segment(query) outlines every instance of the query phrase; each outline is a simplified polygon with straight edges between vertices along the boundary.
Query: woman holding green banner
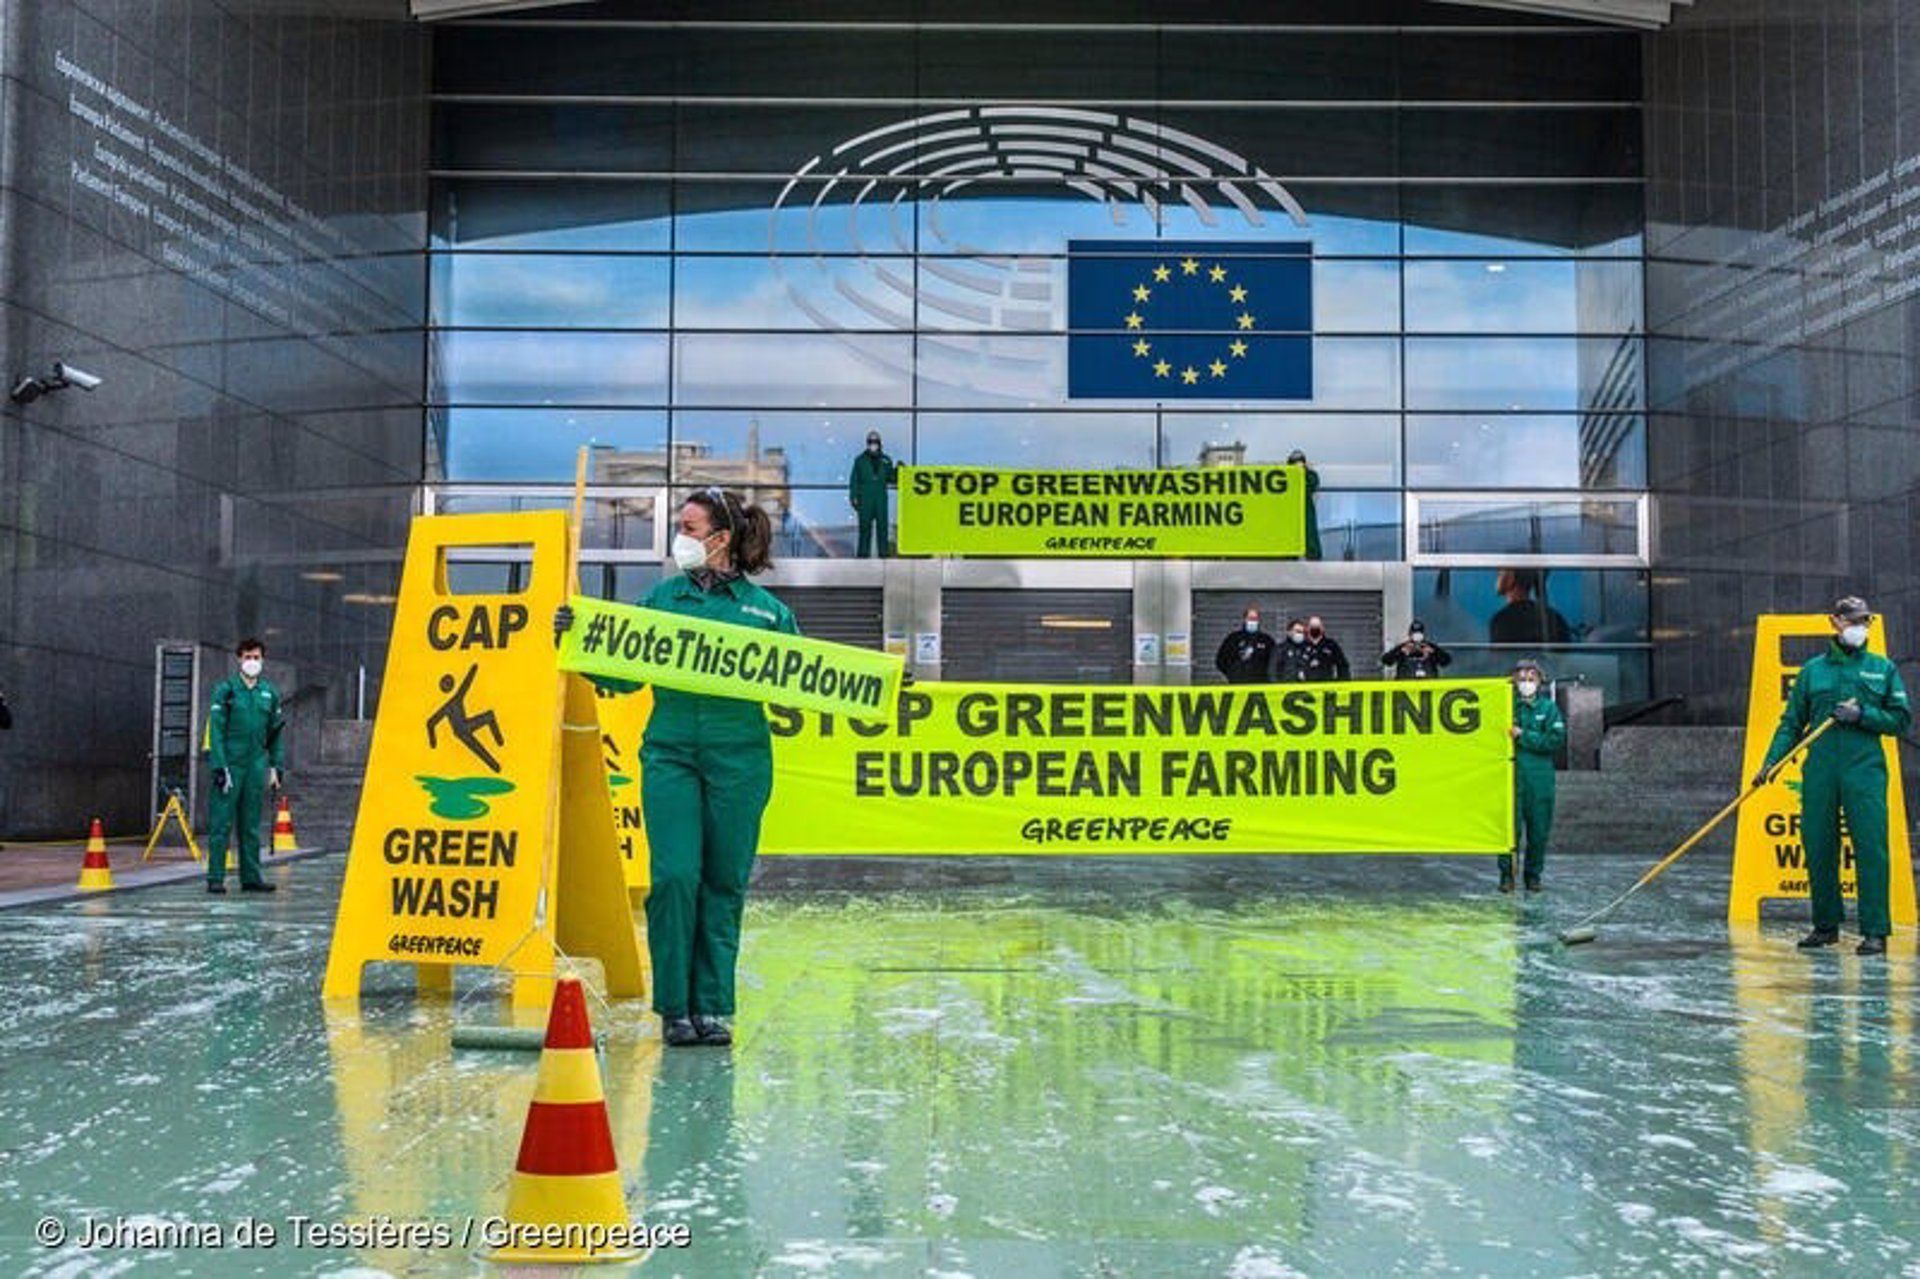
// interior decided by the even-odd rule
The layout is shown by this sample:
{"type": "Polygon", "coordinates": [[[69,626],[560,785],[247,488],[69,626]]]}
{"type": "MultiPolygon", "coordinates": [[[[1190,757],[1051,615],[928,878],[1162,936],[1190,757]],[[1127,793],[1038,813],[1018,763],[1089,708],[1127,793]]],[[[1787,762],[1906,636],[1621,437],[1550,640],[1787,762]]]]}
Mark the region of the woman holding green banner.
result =
{"type": "MultiPolygon", "coordinates": [[[[746,890],[772,785],[771,737],[762,702],[657,687],[641,750],[643,815],[650,851],[651,887],[645,908],[654,982],[653,1001],[668,1046],[731,1044],[728,1018],[735,1012],[735,973],[746,890]]],[[[799,634],[788,606],[747,578],[771,567],[772,526],[767,514],[734,492],[708,487],[689,496],[680,512],[671,554],[682,575],[664,578],[639,603],[641,607],[765,630],[799,634]]],[[[557,632],[573,624],[572,610],[563,607],[554,618],[557,632]]]]}

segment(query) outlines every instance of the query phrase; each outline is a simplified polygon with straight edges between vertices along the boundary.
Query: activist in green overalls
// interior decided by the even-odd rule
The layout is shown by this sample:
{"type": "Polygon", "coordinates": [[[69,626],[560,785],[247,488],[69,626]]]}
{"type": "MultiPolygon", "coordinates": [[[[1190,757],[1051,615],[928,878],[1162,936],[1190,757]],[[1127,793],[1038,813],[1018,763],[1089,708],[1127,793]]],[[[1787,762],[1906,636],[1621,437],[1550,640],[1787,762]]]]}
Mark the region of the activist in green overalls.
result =
{"type": "Polygon", "coordinates": [[[1302,558],[1309,561],[1319,561],[1322,557],[1322,546],[1318,523],[1315,496],[1320,486],[1320,480],[1315,470],[1308,466],[1304,451],[1296,449],[1289,455],[1288,463],[1303,466],[1305,475],[1306,495],[1304,502],[1304,519],[1305,549],[1302,558]]]}
{"type": "Polygon", "coordinates": [[[858,519],[858,542],[857,557],[866,558],[872,548],[877,547],[877,557],[888,557],[888,488],[896,479],[896,464],[883,452],[881,435],[875,430],[867,434],[865,451],[854,459],[849,476],[848,491],[849,501],[858,519]]]}
{"type": "Polygon", "coordinates": [[[208,862],[208,892],[224,893],[229,833],[238,822],[237,841],[241,886],[244,891],[273,892],[276,886],[263,881],[260,857],[260,833],[265,789],[279,790],[283,783],[285,718],[281,698],[272,684],[262,678],[264,648],[260,640],[248,638],[236,647],[240,669],[214,687],[208,722],[207,751],[213,789],[209,809],[208,862]]]}
{"type": "Polygon", "coordinates": [[[1907,695],[1893,661],[1865,650],[1872,616],[1864,599],[1851,596],[1836,601],[1829,619],[1836,637],[1826,652],[1809,659],[1798,672],[1756,785],[1812,727],[1829,718],[1837,723],[1807,750],[1801,771],[1801,826],[1812,906],[1812,930],[1797,944],[1804,950],[1835,944],[1845,912],[1840,880],[1842,812],[1853,847],[1858,888],[1859,954],[1882,955],[1890,932],[1887,773],[1882,736],[1904,734],[1912,719],[1907,695]]]}
{"type": "MultiPolygon", "coordinates": [[[[735,1012],[735,972],[745,895],[773,782],[771,736],[762,702],[657,687],[641,749],[643,818],[650,851],[651,885],[645,908],[653,978],[653,1001],[668,1046],[731,1044],[727,1018],[735,1012]]],[[[639,603],[642,607],[789,634],[799,634],[788,606],[747,578],[771,567],[772,527],[767,513],[734,492],[710,487],[690,495],[681,511],[671,553],[682,574],[661,580],[639,603]]],[[[572,610],[563,607],[554,619],[557,632],[572,627],[572,610]]],[[[594,679],[601,686],[628,692],[639,685],[620,680],[594,679]]]]}
{"type": "MultiPolygon", "coordinates": [[[[1524,850],[1523,881],[1528,892],[1541,892],[1545,858],[1553,820],[1556,792],[1554,757],[1566,740],[1566,724],[1551,695],[1545,691],[1542,670],[1531,661],[1518,664],[1514,672],[1513,723],[1509,732],[1515,744],[1515,798],[1516,834],[1524,850]]],[[[1513,855],[1502,854],[1499,861],[1500,891],[1514,891],[1513,855]]]]}

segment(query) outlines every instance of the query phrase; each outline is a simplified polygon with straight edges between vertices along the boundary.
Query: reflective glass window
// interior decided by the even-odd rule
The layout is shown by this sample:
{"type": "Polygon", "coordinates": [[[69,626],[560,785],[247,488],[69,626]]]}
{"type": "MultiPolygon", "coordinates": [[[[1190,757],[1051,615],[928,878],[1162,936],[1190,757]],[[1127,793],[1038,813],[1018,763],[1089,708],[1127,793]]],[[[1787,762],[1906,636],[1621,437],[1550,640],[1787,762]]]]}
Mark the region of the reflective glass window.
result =
{"type": "Polygon", "coordinates": [[[1322,484],[1331,488],[1397,487],[1400,481],[1400,418],[1392,414],[1181,413],[1167,412],[1161,418],[1163,466],[1282,463],[1294,449],[1303,449],[1322,484]]]}
{"type": "Polygon", "coordinates": [[[680,329],[863,330],[909,331],[915,326],[914,263],[912,258],[759,257],[682,256],[675,267],[673,321],[680,329]]]}
{"type": "Polygon", "coordinates": [[[1152,413],[1016,412],[923,412],[918,415],[915,460],[923,464],[1051,468],[1151,468],[1154,464],[1155,425],[1152,413]]]}
{"type": "Polygon", "coordinates": [[[1479,184],[1460,186],[1423,183],[1409,186],[1400,194],[1406,226],[1405,251],[1410,255],[1490,257],[1505,256],[1639,256],[1642,247],[1643,191],[1638,183],[1586,184],[1479,184]]]}
{"type": "Polygon", "coordinates": [[[1641,326],[1641,267],[1637,261],[1464,260],[1409,261],[1406,266],[1406,325],[1408,332],[1482,334],[1583,334],[1636,332],[1641,326]]]}
{"type": "Polygon", "coordinates": [[[679,484],[847,484],[854,458],[863,450],[868,431],[881,431],[884,449],[898,464],[911,460],[912,432],[910,416],[904,412],[677,410],[673,420],[674,483],[679,484]]]}
{"type": "Polygon", "coordinates": [[[1638,503],[1634,498],[1585,497],[1563,499],[1526,499],[1429,497],[1420,499],[1419,551],[1424,554],[1482,555],[1633,555],[1641,551],[1638,526],[1638,503]]]}
{"type": "Polygon", "coordinates": [[[434,394],[437,402],[459,404],[624,406],[659,405],[666,403],[667,343],[665,335],[587,332],[509,332],[474,330],[439,330],[433,340],[434,394]]]}
{"type": "Polygon", "coordinates": [[[1398,561],[1403,559],[1403,514],[1400,496],[1395,493],[1373,492],[1340,492],[1323,489],[1314,497],[1323,550],[1322,559],[1328,561],[1398,561]]]}
{"type": "MultiPolygon", "coordinates": [[[[778,509],[768,508],[773,520],[773,554],[776,562],[786,559],[851,558],[857,549],[857,527],[844,482],[832,488],[793,488],[784,497],[784,504],[778,509]]],[[[897,504],[889,504],[889,544],[897,535],[897,504]]]]}
{"type": "Polygon", "coordinates": [[[1641,115],[1637,105],[1616,107],[1510,108],[1497,110],[1440,108],[1408,105],[1399,112],[1400,168],[1402,176],[1465,177],[1639,178],[1642,171],[1641,115]]]}
{"type": "Polygon", "coordinates": [[[432,321],[437,326],[580,328],[664,328],[668,321],[670,260],[664,256],[490,254],[436,254],[432,260],[432,321]]]}
{"type": "Polygon", "coordinates": [[[615,412],[549,408],[523,409],[453,408],[445,410],[438,446],[442,451],[440,471],[452,482],[572,482],[579,447],[590,446],[595,483],[634,482],[646,479],[633,469],[643,459],[652,459],[662,483],[667,440],[666,415],[662,412],[615,412]]]}
{"type": "Polygon", "coordinates": [[[671,107],[654,104],[594,105],[565,102],[504,103],[441,102],[434,111],[433,166],[438,169],[605,173],[666,173],[674,167],[674,115],[671,107]]]}
{"type": "Polygon", "coordinates": [[[1335,260],[1320,259],[1313,264],[1313,322],[1316,332],[1390,334],[1401,331],[1401,264],[1397,261],[1335,260]]]}
{"type": "Polygon", "coordinates": [[[1539,662],[1550,680],[1565,683],[1580,683],[1600,689],[1606,707],[1619,707],[1649,700],[1651,652],[1644,647],[1526,645],[1503,647],[1462,646],[1448,646],[1453,660],[1446,673],[1454,677],[1509,677],[1516,663],[1523,658],[1539,662]]]}
{"type": "Polygon", "coordinates": [[[1443,568],[1414,570],[1414,611],[1442,645],[1636,644],[1650,642],[1646,571],[1638,569],[1555,568],[1507,570],[1443,568]]]}
{"type": "Polygon", "coordinates": [[[813,405],[819,407],[902,407],[910,403],[914,339],[909,335],[727,334],[680,334],[675,338],[674,379],[676,405],[709,407],[813,405]]]}
{"type": "Polygon", "coordinates": [[[1617,411],[1638,409],[1643,401],[1640,338],[1582,340],[1570,337],[1507,337],[1451,338],[1407,338],[1407,408],[1416,410],[1573,411],[1589,408],[1617,411]]]}
{"type": "Polygon", "coordinates": [[[501,179],[445,178],[435,181],[432,201],[431,230],[433,248],[477,248],[526,251],[599,251],[642,252],[665,251],[671,247],[671,185],[664,180],[592,181],[549,178],[501,179]]]}
{"type": "Polygon", "coordinates": [[[675,247],[683,253],[849,253],[912,254],[916,247],[915,210],[906,184],[839,179],[763,180],[691,180],[682,178],[675,191],[675,247]]]}
{"type": "Polygon", "coordinates": [[[1407,483],[1414,488],[1540,488],[1599,489],[1644,488],[1646,480],[1646,437],[1644,417],[1632,414],[1505,414],[1410,414],[1406,420],[1407,483]]]}

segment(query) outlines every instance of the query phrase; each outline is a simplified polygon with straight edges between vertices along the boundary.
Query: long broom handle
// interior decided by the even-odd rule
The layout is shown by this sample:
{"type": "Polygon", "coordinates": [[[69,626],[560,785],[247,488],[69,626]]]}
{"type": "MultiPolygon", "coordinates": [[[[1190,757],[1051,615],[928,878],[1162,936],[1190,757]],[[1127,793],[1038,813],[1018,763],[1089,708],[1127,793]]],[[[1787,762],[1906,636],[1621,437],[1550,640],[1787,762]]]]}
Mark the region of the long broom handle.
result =
{"type": "Polygon", "coordinates": [[[1648,870],[1633,885],[1607,905],[1581,921],[1576,929],[1608,914],[1635,892],[1656,878],[1681,857],[1704,839],[1726,819],[1769,783],[1787,763],[1808,748],[1837,722],[1829,717],[1809,731],[1753,785],[1742,791],[1686,840],[1648,870]]]}

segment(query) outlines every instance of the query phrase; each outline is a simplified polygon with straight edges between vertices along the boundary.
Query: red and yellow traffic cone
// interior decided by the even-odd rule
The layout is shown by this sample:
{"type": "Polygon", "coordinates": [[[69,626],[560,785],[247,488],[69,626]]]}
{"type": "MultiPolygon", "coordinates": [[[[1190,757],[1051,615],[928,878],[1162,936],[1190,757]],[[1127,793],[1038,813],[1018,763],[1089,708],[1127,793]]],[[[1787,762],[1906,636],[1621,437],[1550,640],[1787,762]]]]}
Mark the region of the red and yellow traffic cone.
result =
{"type": "Polygon", "coordinates": [[[625,1244],[633,1233],[614,1148],[597,1055],[580,978],[568,976],[557,981],[536,1082],[504,1214],[509,1242],[486,1257],[494,1262],[599,1263],[629,1261],[641,1255],[642,1249],[591,1246],[588,1240],[597,1236],[625,1244]],[[563,1246],[541,1246],[533,1240],[566,1237],[563,1246]]]}
{"type": "Polygon", "coordinates": [[[77,885],[80,891],[101,891],[111,889],[113,885],[102,823],[100,819],[94,818],[91,823],[82,866],[77,885]]]}
{"type": "Polygon", "coordinates": [[[298,846],[291,818],[289,800],[283,794],[279,799],[272,831],[271,852],[276,853],[291,852],[297,850],[298,846]]]}

